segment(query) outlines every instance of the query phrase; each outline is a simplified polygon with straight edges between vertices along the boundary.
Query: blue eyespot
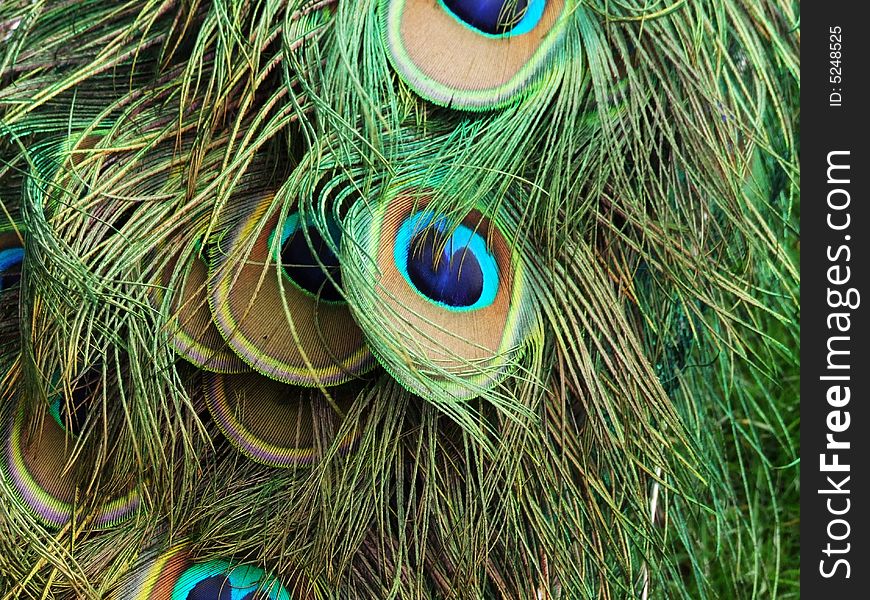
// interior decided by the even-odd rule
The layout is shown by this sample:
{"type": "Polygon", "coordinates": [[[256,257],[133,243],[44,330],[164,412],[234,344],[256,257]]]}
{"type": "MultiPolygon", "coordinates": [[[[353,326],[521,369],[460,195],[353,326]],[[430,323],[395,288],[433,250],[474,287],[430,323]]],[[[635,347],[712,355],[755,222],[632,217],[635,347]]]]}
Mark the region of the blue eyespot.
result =
{"type": "Polygon", "coordinates": [[[187,600],[231,600],[231,592],[232,588],[230,583],[225,575],[215,575],[204,579],[197,583],[191,591],[187,595],[187,600]]]}
{"type": "Polygon", "coordinates": [[[495,258],[489,250],[483,237],[466,225],[460,225],[448,234],[447,222],[443,218],[437,219],[432,212],[425,211],[416,213],[407,218],[399,229],[394,249],[394,257],[397,267],[413,289],[434,303],[453,311],[466,311],[479,309],[490,305],[495,299],[499,283],[498,266],[495,258]]]}
{"type": "Polygon", "coordinates": [[[453,239],[434,229],[428,229],[413,236],[410,246],[407,269],[412,283],[423,293],[430,298],[453,307],[471,306],[480,298],[483,287],[483,273],[476,257],[465,248],[455,248],[453,239]]]}
{"type": "Polygon", "coordinates": [[[262,569],[245,565],[233,565],[223,560],[213,560],[205,563],[192,565],[180,576],[173,589],[171,600],[290,600],[289,594],[276,580],[268,578],[262,569]]]}
{"type": "Polygon", "coordinates": [[[0,292],[11,288],[18,284],[21,274],[21,267],[24,256],[24,249],[19,246],[14,248],[8,248],[0,251],[0,292]]]}
{"type": "Polygon", "coordinates": [[[537,25],[543,15],[546,0],[439,0],[444,7],[449,12],[462,23],[488,35],[498,37],[513,35],[521,35],[529,32],[537,25]]]}
{"type": "MultiPolygon", "coordinates": [[[[342,301],[343,297],[334,283],[341,286],[341,275],[338,258],[316,228],[308,226],[305,233],[300,225],[299,213],[294,213],[285,220],[281,236],[280,256],[284,274],[301,289],[324,300],[334,302],[342,301]]],[[[340,232],[336,224],[329,222],[329,235],[340,248],[340,232]]]]}

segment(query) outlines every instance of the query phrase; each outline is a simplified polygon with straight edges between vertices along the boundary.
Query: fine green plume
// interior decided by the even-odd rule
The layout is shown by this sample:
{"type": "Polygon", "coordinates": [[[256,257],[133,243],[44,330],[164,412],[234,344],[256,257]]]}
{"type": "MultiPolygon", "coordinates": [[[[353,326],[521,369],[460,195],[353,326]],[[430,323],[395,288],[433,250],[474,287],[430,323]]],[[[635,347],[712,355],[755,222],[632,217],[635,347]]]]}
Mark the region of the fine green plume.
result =
{"type": "Polygon", "coordinates": [[[0,13],[0,599],[90,598],[182,600],[397,599],[437,598],[507,600],[797,598],[798,590],[798,184],[799,8],[792,0],[609,1],[603,0],[82,0],[4,0],[0,13]]]}

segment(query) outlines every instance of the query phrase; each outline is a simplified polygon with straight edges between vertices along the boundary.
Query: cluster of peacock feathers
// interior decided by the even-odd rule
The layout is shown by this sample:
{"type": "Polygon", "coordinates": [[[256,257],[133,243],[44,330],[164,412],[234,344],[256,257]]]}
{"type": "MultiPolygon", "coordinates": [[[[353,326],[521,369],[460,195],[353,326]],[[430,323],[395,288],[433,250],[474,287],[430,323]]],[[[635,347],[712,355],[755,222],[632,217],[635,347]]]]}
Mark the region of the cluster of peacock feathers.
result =
{"type": "Polygon", "coordinates": [[[798,215],[799,14],[792,0],[609,1],[596,0],[4,0],[0,13],[0,597],[225,600],[481,598],[485,599],[796,598],[798,215]]]}

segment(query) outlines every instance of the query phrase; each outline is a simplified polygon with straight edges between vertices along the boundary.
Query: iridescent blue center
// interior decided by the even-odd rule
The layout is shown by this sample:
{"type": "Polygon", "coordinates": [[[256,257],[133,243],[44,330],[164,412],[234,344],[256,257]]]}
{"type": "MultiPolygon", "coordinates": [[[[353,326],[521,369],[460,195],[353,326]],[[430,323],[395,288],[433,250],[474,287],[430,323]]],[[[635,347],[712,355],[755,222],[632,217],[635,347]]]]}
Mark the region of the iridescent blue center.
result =
{"type": "Polygon", "coordinates": [[[486,33],[494,35],[504,33],[511,30],[521,21],[527,10],[528,6],[527,0],[442,0],[445,6],[460,19],[469,25],[486,33]]]}
{"type": "Polygon", "coordinates": [[[171,600],[291,600],[288,593],[274,578],[269,578],[261,568],[244,565],[234,565],[224,560],[213,560],[206,562],[192,565],[180,576],[173,587],[171,600]]]}
{"type": "Polygon", "coordinates": [[[24,250],[20,247],[14,247],[0,250],[0,292],[15,286],[20,281],[21,271],[21,267],[24,256],[24,250]]]}
{"type": "MultiPolygon", "coordinates": [[[[289,216],[285,223],[281,239],[280,253],[281,263],[285,274],[300,288],[327,301],[341,301],[343,298],[336,285],[341,286],[341,275],[339,261],[329,244],[315,227],[306,227],[304,231],[299,225],[299,214],[289,216]]],[[[340,231],[333,224],[329,233],[333,240],[340,240],[340,231]]]]}
{"type": "Polygon", "coordinates": [[[495,258],[487,246],[485,239],[475,230],[463,224],[451,228],[443,217],[439,218],[429,211],[422,211],[409,216],[398,229],[394,249],[394,258],[397,268],[414,290],[430,301],[446,309],[454,311],[469,311],[486,307],[494,302],[499,286],[499,270],[495,258]]]}
{"type": "MultiPolygon", "coordinates": [[[[187,595],[187,600],[233,600],[234,596],[233,593],[234,589],[229,577],[222,575],[215,575],[206,578],[197,583],[194,587],[187,595]]],[[[268,600],[268,592],[256,590],[247,593],[239,600],[268,600]]]]}
{"type": "Polygon", "coordinates": [[[473,305],[480,297],[483,289],[483,273],[478,260],[467,248],[455,247],[453,238],[448,239],[444,233],[433,229],[429,229],[417,235],[411,241],[408,260],[408,273],[413,284],[426,296],[438,302],[454,307],[465,307],[473,305]]]}

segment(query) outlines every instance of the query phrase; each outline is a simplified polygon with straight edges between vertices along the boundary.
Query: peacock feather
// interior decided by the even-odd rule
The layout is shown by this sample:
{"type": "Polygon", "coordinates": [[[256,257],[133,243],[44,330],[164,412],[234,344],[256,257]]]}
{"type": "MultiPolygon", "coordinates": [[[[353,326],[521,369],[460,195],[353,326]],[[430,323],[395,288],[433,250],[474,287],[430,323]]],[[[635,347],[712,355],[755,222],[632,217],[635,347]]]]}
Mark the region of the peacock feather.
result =
{"type": "Polygon", "coordinates": [[[453,598],[574,600],[584,598],[795,598],[798,592],[798,171],[799,7],[790,0],[608,1],[600,0],[82,0],[6,0],[0,8],[0,598],[91,598],[189,600],[453,598]]]}

